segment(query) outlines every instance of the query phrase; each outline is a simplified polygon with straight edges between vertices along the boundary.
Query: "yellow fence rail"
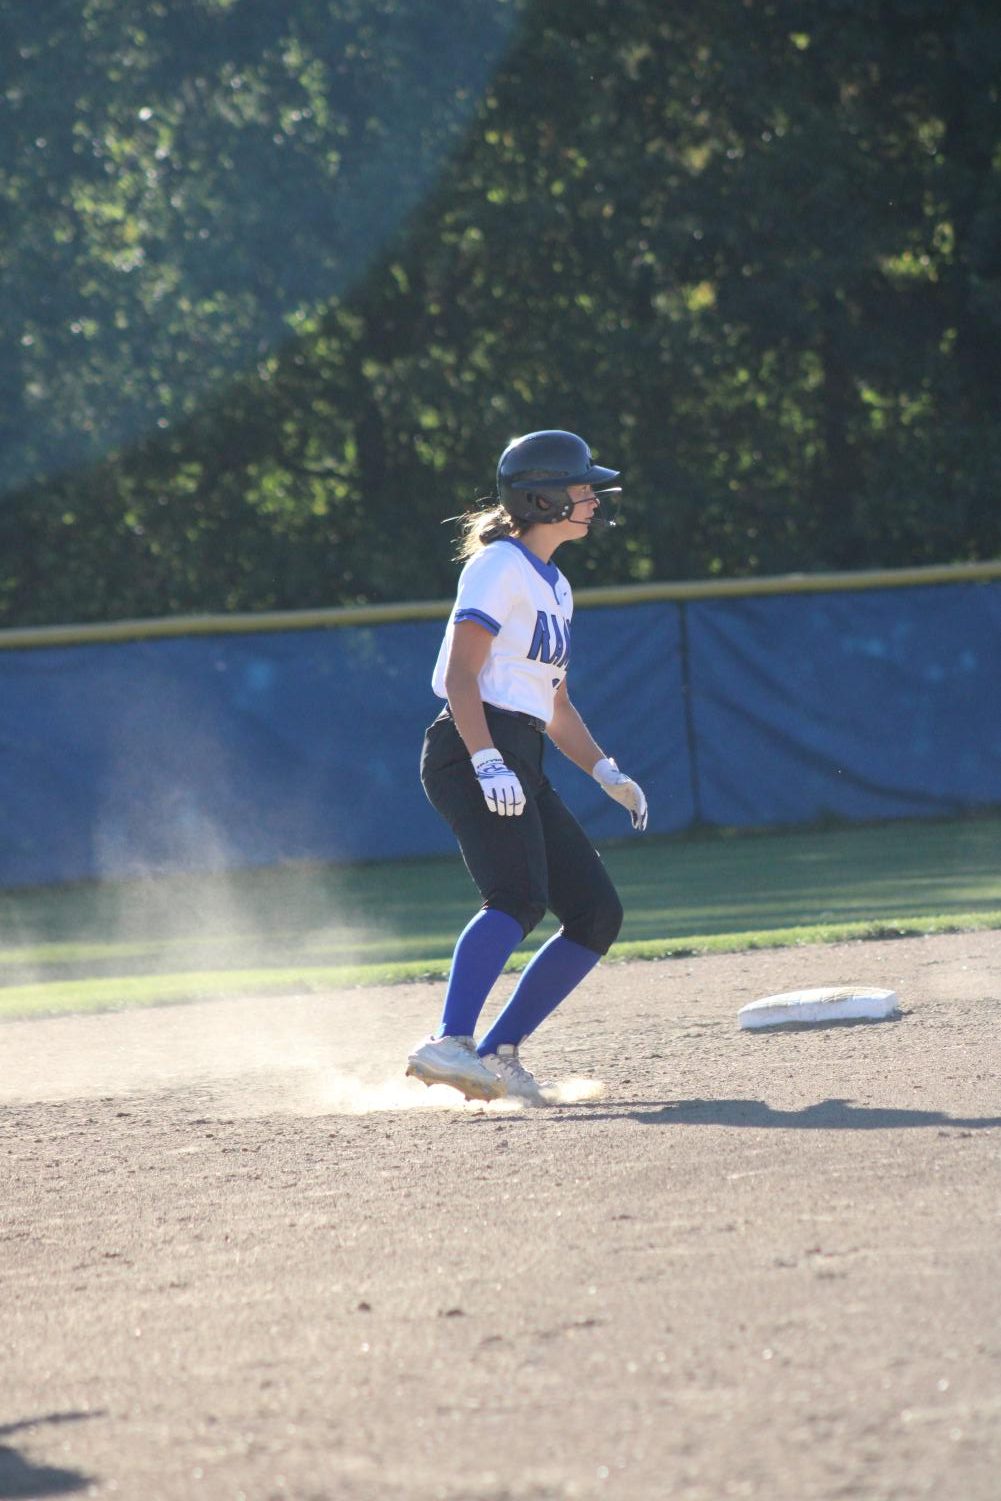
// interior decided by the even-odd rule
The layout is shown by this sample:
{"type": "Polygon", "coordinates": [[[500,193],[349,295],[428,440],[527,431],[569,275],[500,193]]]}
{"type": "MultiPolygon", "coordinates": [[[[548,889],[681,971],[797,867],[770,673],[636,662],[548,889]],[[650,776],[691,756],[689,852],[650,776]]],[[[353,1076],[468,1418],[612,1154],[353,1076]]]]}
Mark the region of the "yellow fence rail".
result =
{"type": "MultiPolygon", "coordinates": [[[[95,644],[165,638],[336,628],[446,618],[451,608],[451,599],[289,611],[186,615],[90,624],[69,624],[0,630],[0,650],[95,644]]],[[[1001,561],[952,565],[935,565],[902,569],[778,575],[766,577],[620,585],[575,590],[575,606],[581,608],[727,597],[742,597],[965,583],[984,583],[1001,579],[1001,561]]]]}

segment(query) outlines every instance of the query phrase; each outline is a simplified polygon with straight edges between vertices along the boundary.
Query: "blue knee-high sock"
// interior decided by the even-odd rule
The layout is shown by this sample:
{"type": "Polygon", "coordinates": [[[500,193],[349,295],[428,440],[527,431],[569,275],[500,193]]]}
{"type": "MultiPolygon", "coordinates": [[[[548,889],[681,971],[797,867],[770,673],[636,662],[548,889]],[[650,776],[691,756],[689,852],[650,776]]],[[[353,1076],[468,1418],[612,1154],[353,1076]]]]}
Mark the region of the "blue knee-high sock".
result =
{"type": "Polygon", "coordinates": [[[455,948],[437,1036],[472,1036],[486,997],[513,951],[525,936],[521,924],[507,913],[494,908],[484,908],[473,918],[460,935],[455,948]]]}
{"type": "Polygon", "coordinates": [[[537,1028],[600,960],[601,955],[566,938],[559,932],[543,946],[525,969],[511,998],[479,1045],[478,1050],[481,1056],[496,1051],[499,1046],[506,1044],[517,1045],[537,1028]]]}

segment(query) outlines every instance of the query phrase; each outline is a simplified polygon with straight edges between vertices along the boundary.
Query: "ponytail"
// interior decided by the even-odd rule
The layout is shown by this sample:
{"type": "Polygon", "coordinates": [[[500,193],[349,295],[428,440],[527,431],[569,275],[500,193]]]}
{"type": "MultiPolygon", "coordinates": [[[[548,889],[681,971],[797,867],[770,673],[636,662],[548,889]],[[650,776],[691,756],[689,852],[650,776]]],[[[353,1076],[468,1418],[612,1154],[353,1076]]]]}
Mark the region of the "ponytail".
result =
{"type": "Polygon", "coordinates": [[[460,518],[459,537],[455,558],[458,562],[466,562],[473,558],[487,546],[497,540],[523,536],[531,524],[515,519],[501,504],[494,504],[490,509],[468,512],[460,518]]]}

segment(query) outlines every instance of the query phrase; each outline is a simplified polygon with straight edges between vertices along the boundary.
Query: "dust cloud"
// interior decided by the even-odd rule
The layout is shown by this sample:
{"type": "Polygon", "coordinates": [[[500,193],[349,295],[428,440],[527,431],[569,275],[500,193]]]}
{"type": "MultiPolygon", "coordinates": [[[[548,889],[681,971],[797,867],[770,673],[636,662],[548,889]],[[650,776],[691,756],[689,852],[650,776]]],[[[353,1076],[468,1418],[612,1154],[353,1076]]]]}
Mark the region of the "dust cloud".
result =
{"type": "MultiPolygon", "coordinates": [[[[340,992],[330,996],[240,997],[181,1006],[9,1022],[3,1026],[4,1068],[0,1073],[0,1103],[139,1097],[171,1091],[189,1093],[193,1109],[207,1108],[242,1117],[276,1113],[310,1116],[416,1110],[435,1110],[500,1113],[525,1108],[517,1101],[465,1102],[457,1092],[442,1086],[427,1087],[404,1076],[407,1052],[419,1033],[422,1017],[437,1005],[437,989],[427,984],[340,992]]],[[[573,1077],[547,1087],[546,1102],[563,1104],[599,1099],[604,1086],[596,1080],[573,1077]]]]}

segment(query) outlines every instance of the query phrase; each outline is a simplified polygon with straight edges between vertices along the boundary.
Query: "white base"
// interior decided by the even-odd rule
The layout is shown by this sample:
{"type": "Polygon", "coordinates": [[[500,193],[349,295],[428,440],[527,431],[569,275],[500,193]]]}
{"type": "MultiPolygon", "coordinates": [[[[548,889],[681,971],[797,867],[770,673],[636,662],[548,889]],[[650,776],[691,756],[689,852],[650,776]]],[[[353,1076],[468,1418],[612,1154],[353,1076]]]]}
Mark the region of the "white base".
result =
{"type": "Polygon", "coordinates": [[[834,986],[793,991],[760,999],[743,1006],[738,1013],[739,1024],[742,1029],[758,1029],[771,1026],[823,1024],[835,1021],[861,1019],[883,1020],[897,1010],[897,996],[892,990],[861,986],[834,986]]]}

